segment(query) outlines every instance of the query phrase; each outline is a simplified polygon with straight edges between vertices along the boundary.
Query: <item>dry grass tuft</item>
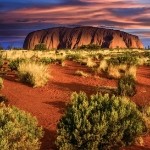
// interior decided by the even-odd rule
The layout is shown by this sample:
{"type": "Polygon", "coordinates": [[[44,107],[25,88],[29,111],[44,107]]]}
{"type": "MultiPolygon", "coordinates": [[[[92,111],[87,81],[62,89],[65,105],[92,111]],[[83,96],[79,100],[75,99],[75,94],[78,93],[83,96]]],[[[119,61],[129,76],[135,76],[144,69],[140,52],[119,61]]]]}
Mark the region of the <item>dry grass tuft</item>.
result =
{"type": "Polygon", "coordinates": [[[89,74],[80,70],[78,70],[75,72],[75,76],[76,75],[84,77],[88,77],[89,75],[89,74]]]}
{"type": "Polygon", "coordinates": [[[86,63],[87,66],[92,68],[96,66],[96,63],[91,59],[93,58],[88,57],[87,60],[87,65],[86,63]]]}
{"type": "Polygon", "coordinates": [[[19,77],[21,81],[30,85],[34,87],[40,87],[44,86],[47,82],[50,76],[48,72],[48,69],[46,65],[45,67],[45,65],[34,62],[24,62],[26,63],[21,63],[19,66],[18,71],[19,77]]]}

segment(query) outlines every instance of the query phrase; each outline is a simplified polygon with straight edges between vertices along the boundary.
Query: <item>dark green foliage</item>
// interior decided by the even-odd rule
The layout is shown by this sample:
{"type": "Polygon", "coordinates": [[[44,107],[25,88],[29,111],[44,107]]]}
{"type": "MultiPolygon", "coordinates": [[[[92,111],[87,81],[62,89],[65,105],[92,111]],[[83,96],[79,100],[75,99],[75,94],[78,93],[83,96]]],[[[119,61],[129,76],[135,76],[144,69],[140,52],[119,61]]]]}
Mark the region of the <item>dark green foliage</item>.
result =
{"type": "Polygon", "coordinates": [[[118,94],[122,96],[134,96],[136,93],[136,87],[135,78],[134,80],[133,76],[129,75],[127,76],[125,76],[119,79],[118,84],[118,94]]]}
{"type": "Polygon", "coordinates": [[[2,58],[0,58],[0,69],[3,65],[3,63],[4,63],[2,58]]]}
{"type": "Polygon", "coordinates": [[[25,73],[19,74],[20,81],[22,81],[23,83],[30,84],[28,85],[34,86],[35,84],[34,78],[32,74],[28,72],[23,72],[25,73]]]}
{"type": "Polygon", "coordinates": [[[7,106],[9,107],[6,107],[3,103],[1,104],[0,105],[0,149],[3,150],[36,150],[40,149],[40,139],[42,138],[43,134],[42,128],[37,126],[39,125],[38,124],[36,118],[31,116],[30,114],[18,109],[19,108],[7,106]]]}
{"type": "Polygon", "coordinates": [[[36,44],[34,48],[34,50],[38,50],[42,51],[47,50],[46,44],[44,43],[38,43],[40,44],[36,44]]]}
{"type": "Polygon", "coordinates": [[[101,46],[94,44],[90,44],[88,45],[83,45],[78,48],[78,49],[89,50],[96,50],[101,49],[101,46]]]}
{"type": "Polygon", "coordinates": [[[119,55],[120,56],[110,58],[108,61],[109,64],[116,65],[124,64],[131,65],[137,65],[138,61],[137,56],[136,56],[133,54],[129,52],[126,52],[126,53],[119,55]]]}
{"type": "Polygon", "coordinates": [[[72,96],[72,102],[68,106],[67,110],[64,116],[63,116],[58,124],[57,137],[56,144],[59,150],[97,150],[114,149],[114,148],[130,144],[134,141],[136,137],[140,136],[143,132],[147,130],[147,129],[141,116],[141,112],[137,108],[135,104],[126,98],[116,97],[114,96],[110,97],[107,93],[103,96],[99,94],[92,95],[89,100],[85,93],[80,92],[79,94],[75,93],[72,96]]]}
{"type": "Polygon", "coordinates": [[[146,52],[144,52],[144,57],[146,57],[150,58],[150,52],[148,51],[146,52]]]}
{"type": "Polygon", "coordinates": [[[5,102],[3,103],[7,103],[8,102],[8,98],[7,100],[6,96],[0,94],[0,103],[5,102]]]}
{"type": "Polygon", "coordinates": [[[44,63],[46,65],[51,63],[55,61],[51,58],[45,57],[44,57],[40,59],[40,62],[44,63]]]}
{"type": "Polygon", "coordinates": [[[25,59],[24,59],[19,58],[15,59],[11,61],[10,61],[9,65],[8,65],[11,70],[17,70],[19,66],[19,64],[25,61],[25,59]]]}

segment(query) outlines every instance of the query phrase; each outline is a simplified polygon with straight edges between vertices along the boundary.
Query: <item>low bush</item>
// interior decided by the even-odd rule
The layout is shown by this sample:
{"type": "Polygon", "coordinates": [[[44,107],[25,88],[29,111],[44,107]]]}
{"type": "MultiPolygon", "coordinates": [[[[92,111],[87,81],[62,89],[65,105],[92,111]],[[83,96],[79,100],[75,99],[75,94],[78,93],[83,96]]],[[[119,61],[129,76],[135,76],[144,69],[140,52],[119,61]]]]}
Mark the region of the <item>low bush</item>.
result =
{"type": "Polygon", "coordinates": [[[19,79],[23,82],[28,84],[34,87],[39,87],[44,86],[47,82],[49,78],[50,77],[48,73],[48,69],[46,65],[45,67],[45,65],[34,62],[27,62],[19,64],[18,71],[19,79]]]}
{"type": "Polygon", "coordinates": [[[145,51],[147,52],[144,52],[143,56],[146,57],[148,57],[150,60],[150,51],[145,51]]]}
{"type": "Polygon", "coordinates": [[[101,46],[99,45],[93,44],[89,44],[87,45],[83,45],[78,48],[78,49],[87,50],[96,50],[101,49],[101,46]]]}
{"type": "Polygon", "coordinates": [[[16,58],[18,59],[15,59],[11,61],[10,61],[9,65],[8,65],[11,70],[16,70],[17,71],[20,63],[25,62],[25,59],[20,58],[16,58]]]}
{"type": "Polygon", "coordinates": [[[44,43],[38,43],[40,44],[36,44],[34,48],[34,50],[37,50],[42,51],[47,50],[46,44],[44,43]]]}
{"type": "Polygon", "coordinates": [[[135,56],[131,53],[129,52],[125,52],[127,53],[124,53],[116,57],[113,57],[108,60],[108,64],[117,65],[123,64],[132,65],[137,65],[138,64],[138,60],[136,56],[135,56]]]}
{"type": "Polygon", "coordinates": [[[72,96],[72,102],[68,105],[67,110],[65,114],[61,119],[57,126],[57,135],[56,144],[58,149],[63,150],[87,150],[112,149],[123,146],[132,144],[136,138],[142,135],[147,129],[144,121],[142,117],[141,113],[137,108],[135,104],[128,99],[124,97],[124,98],[120,97],[110,96],[107,94],[103,95],[99,94],[93,95],[89,98],[87,97],[85,93],[80,92],[79,94],[75,93],[72,96]]]}
{"type": "Polygon", "coordinates": [[[4,63],[2,58],[0,58],[0,69],[3,65],[3,63],[4,63]]]}
{"type": "Polygon", "coordinates": [[[125,76],[119,79],[118,84],[118,94],[122,96],[134,96],[136,93],[136,85],[134,77],[130,75],[126,76],[125,76]]]}
{"type": "Polygon", "coordinates": [[[46,65],[51,63],[55,61],[51,58],[47,57],[44,57],[40,59],[40,63],[41,62],[46,65]]]}
{"type": "Polygon", "coordinates": [[[41,142],[40,141],[43,135],[43,131],[41,127],[38,127],[38,124],[36,118],[31,116],[30,114],[18,109],[19,108],[13,107],[9,107],[11,106],[6,107],[2,102],[0,105],[0,149],[3,150],[28,150],[36,149],[36,150],[40,149],[41,142]]]}

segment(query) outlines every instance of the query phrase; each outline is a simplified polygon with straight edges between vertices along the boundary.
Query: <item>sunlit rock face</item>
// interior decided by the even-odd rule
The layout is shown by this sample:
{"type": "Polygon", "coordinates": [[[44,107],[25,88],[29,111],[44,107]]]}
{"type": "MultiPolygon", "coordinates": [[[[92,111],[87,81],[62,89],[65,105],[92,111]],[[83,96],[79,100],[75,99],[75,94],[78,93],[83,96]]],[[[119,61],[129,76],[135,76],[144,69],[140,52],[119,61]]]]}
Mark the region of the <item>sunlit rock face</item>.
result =
{"type": "Polygon", "coordinates": [[[101,28],[91,27],[78,27],[74,28],[60,27],[55,27],[57,28],[52,28],[35,31],[28,34],[24,42],[24,49],[34,49],[35,45],[41,43],[45,43],[48,49],[75,49],[83,45],[95,44],[100,46],[103,48],[144,48],[143,45],[137,36],[124,32],[117,30],[101,28]]]}

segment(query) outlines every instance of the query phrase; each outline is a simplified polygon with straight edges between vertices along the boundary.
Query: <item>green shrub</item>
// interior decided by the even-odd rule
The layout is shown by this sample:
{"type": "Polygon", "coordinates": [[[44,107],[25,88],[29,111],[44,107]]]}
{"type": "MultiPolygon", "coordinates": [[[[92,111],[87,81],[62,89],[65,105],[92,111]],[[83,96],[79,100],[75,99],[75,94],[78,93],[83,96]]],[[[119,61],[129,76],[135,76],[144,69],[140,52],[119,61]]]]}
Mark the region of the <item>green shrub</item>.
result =
{"type": "Polygon", "coordinates": [[[0,69],[3,65],[3,63],[4,63],[2,58],[0,58],[0,69]]]}
{"type": "Polygon", "coordinates": [[[40,59],[40,62],[44,63],[46,65],[51,63],[55,61],[51,58],[45,57],[44,57],[40,59]]]}
{"type": "Polygon", "coordinates": [[[137,56],[136,56],[129,52],[127,52],[125,53],[120,55],[116,57],[113,57],[108,60],[108,64],[117,65],[123,64],[132,65],[137,65],[138,61],[137,56]]]}
{"type": "Polygon", "coordinates": [[[126,98],[112,96],[111,98],[107,93],[103,96],[100,94],[92,95],[89,100],[85,93],[78,93],[80,94],[74,93],[72,96],[72,102],[68,106],[67,110],[65,114],[61,119],[58,125],[56,145],[57,145],[58,149],[63,150],[100,150],[123,146],[126,145],[134,143],[135,138],[143,134],[147,129],[144,123],[141,113],[137,108],[135,104],[126,98]]]}
{"type": "Polygon", "coordinates": [[[99,45],[93,44],[89,44],[87,45],[83,45],[78,48],[78,49],[89,50],[96,50],[101,49],[101,46],[99,45]]]}
{"type": "Polygon", "coordinates": [[[18,58],[16,59],[15,59],[11,61],[10,61],[9,65],[8,65],[11,70],[16,70],[17,71],[20,63],[24,62],[25,60],[26,59],[18,58]]]}
{"type": "Polygon", "coordinates": [[[36,44],[34,48],[34,50],[41,50],[39,51],[47,50],[46,44],[44,43],[38,43],[40,44],[36,44]]]}
{"type": "Polygon", "coordinates": [[[118,84],[118,94],[122,96],[134,96],[136,93],[136,84],[133,76],[129,75],[127,76],[125,76],[119,79],[118,84]]]}
{"type": "Polygon", "coordinates": [[[3,150],[29,150],[36,149],[36,150],[40,149],[40,139],[42,138],[43,134],[42,128],[37,126],[39,125],[38,124],[36,118],[31,116],[30,114],[18,109],[19,108],[13,107],[9,107],[11,106],[6,107],[2,102],[0,105],[0,149],[3,150]]]}
{"type": "Polygon", "coordinates": [[[144,57],[146,57],[150,58],[150,52],[149,51],[145,51],[147,52],[144,52],[143,56],[144,54],[144,57]]]}

